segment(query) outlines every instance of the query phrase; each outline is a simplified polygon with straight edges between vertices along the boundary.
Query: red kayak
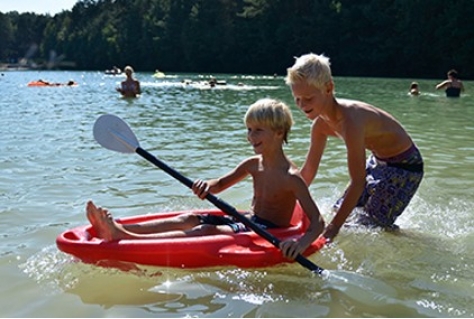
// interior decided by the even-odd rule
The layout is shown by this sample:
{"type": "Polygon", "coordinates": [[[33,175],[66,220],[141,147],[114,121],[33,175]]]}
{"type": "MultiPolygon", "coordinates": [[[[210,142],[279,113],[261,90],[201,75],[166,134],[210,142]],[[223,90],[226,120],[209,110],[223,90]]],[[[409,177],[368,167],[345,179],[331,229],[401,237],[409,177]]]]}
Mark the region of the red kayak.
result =
{"type": "MultiPolygon", "coordinates": [[[[65,231],[57,237],[56,242],[59,249],[64,252],[70,254],[87,263],[114,265],[113,262],[129,262],[146,265],[186,268],[221,266],[235,266],[243,268],[265,267],[293,261],[284,258],[280,250],[270,243],[252,231],[234,234],[227,234],[207,236],[196,236],[180,238],[158,239],[127,239],[110,242],[105,242],[97,237],[91,225],[84,225],[65,231]]],[[[309,222],[298,204],[293,212],[292,227],[266,230],[270,233],[281,240],[301,237],[307,229],[309,222]]],[[[177,212],[160,213],[117,219],[118,223],[126,224],[144,222],[173,216],[184,213],[189,213],[189,211],[181,211],[177,212]]],[[[304,256],[309,256],[322,248],[325,243],[325,239],[320,237],[305,251],[304,256]]],[[[224,215],[222,211],[214,209],[212,210],[193,210],[192,213],[199,214],[213,214],[224,215]]]]}

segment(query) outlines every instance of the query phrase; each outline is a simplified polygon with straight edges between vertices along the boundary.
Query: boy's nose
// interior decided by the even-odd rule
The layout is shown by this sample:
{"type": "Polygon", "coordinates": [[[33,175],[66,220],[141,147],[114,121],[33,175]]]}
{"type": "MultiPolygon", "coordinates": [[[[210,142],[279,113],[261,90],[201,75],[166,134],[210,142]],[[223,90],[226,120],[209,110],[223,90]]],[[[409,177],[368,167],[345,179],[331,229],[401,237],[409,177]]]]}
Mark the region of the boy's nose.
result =
{"type": "Polygon", "coordinates": [[[248,132],[247,137],[248,140],[250,141],[254,139],[255,133],[253,132],[248,132]]]}

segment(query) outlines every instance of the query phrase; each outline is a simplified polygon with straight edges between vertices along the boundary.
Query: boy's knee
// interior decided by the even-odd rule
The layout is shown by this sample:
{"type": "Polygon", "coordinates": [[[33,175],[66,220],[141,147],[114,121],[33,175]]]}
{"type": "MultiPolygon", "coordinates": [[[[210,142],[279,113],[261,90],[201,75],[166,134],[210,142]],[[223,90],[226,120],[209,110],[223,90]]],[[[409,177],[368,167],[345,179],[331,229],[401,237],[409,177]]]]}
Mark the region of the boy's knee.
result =
{"type": "Polygon", "coordinates": [[[200,220],[198,216],[195,214],[190,213],[188,214],[183,214],[178,216],[178,218],[179,222],[185,224],[189,225],[193,227],[200,224],[200,220]]]}
{"type": "Polygon", "coordinates": [[[196,228],[202,236],[203,235],[213,235],[219,233],[219,232],[216,225],[204,224],[202,224],[196,227],[196,228]]]}

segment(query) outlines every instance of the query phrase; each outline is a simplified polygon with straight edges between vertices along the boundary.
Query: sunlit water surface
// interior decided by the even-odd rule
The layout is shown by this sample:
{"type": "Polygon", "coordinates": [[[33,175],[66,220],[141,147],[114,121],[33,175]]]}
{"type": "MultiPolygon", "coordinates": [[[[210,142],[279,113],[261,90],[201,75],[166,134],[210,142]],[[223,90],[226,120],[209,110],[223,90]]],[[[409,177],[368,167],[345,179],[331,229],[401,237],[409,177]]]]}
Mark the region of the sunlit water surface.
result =
{"type": "MultiPolygon", "coordinates": [[[[122,77],[107,76],[99,72],[4,72],[0,77],[1,96],[0,101],[0,218],[0,266],[1,284],[0,317],[360,317],[474,317],[474,221],[472,192],[474,184],[474,101],[471,82],[466,81],[467,93],[459,99],[448,99],[434,88],[436,81],[418,79],[423,95],[415,97],[406,95],[411,79],[336,78],[337,96],[363,100],[389,111],[397,117],[411,134],[424,155],[426,174],[418,192],[398,222],[401,232],[389,233],[379,230],[343,229],[333,245],[308,258],[330,272],[328,276],[318,277],[296,263],[261,269],[213,268],[192,270],[146,267],[128,272],[84,264],[59,251],[55,244],[55,237],[66,229],[86,223],[84,205],[89,198],[108,208],[117,216],[129,216],[153,212],[212,207],[209,202],[199,200],[182,184],[138,156],[115,153],[102,148],[92,138],[92,125],[98,116],[105,113],[117,114],[129,123],[143,147],[190,179],[219,177],[253,152],[246,142],[246,131],[242,119],[248,105],[263,97],[280,98],[291,105],[296,122],[285,151],[298,165],[302,164],[308,145],[310,123],[294,106],[290,92],[281,77],[230,75],[218,76],[228,84],[211,89],[204,86],[182,86],[182,79],[203,80],[206,76],[179,74],[155,80],[150,73],[137,73],[144,89],[141,97],[130,100],[120,98],[114,90],[122,77]],[[56,82],[77,81],[78,87],[26,87],[27,82],[40,78],[56,82]]],[[[330,207],[348,183],[344,145],[338,140],[330,139],[318,176],[311,186],[311,191],[325,217],[330,218],[330,207]]],[[[220,195],[226,202],[246,210],[251,199],[251,181],[246,180],[220,195]]]]}

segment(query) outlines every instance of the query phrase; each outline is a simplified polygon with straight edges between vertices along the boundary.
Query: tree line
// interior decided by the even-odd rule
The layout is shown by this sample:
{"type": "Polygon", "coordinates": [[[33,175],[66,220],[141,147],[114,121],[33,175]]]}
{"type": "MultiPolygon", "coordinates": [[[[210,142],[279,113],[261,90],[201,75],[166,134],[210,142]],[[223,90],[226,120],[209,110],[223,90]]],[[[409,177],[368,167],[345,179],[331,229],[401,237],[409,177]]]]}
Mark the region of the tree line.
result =
{"type": "Polygon", "coordinates": [[[137,71],[192,72],[258,74],[284,74],[287,67],[293,64],[295,56],[310,52],[323,53],[330,57],[335,75],[344,76],[431,78],[444,77],[449,69],[454,68],[458,70],[462,78],[474,78],[474,65],[471,61],[474,54],[474,1],[469,0],[326,0],[79,0],[72,9],[53,16],[14,12],[0,13],[0,61],[5,63],[22,61],[44,67],[73,68],[83,70],[102,70],[117,66],[132,65],[137,71]]]}

